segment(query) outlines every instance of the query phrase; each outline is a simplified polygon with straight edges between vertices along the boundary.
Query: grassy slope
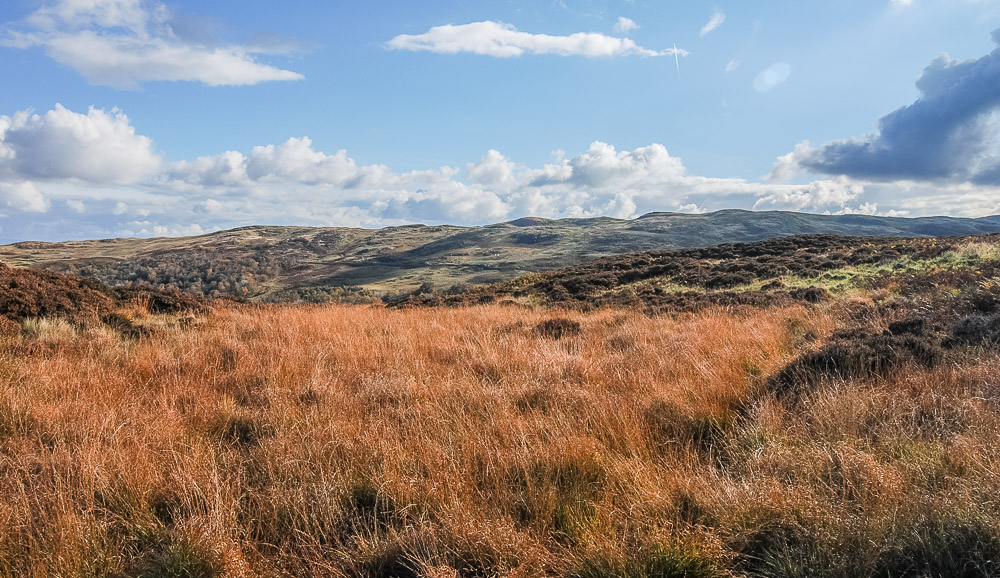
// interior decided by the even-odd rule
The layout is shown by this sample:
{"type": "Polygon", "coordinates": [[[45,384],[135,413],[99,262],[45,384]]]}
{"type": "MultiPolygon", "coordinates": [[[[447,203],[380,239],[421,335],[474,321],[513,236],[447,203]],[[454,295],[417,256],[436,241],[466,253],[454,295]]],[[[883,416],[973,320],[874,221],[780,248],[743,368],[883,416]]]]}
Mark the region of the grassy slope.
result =
{"type": "MultiPolygon", "coordinates": [[[[1000,239],[988,237],[953,241],[884,242],[862,278],[818,303],[771,303],[749,308],[704,307],[693,312],[650,315],[631,307],[582,311],[508,305],[393,310],[375,306],[222,306],[187,319],[149,313],[136,301],[118,313],[150,331],[129,336],[103,322],[22,319],[20,334],[0,334],[0,576],[323,576],[700,577],[993,576],[1000,574],[1000,405],[1000,239]]],[[[806,271],[818,262],[862,247],[827,241],[763,254],[768,244],[726,249],[739,264],[766,255],[806,271]]],[[[728,258],[710,252],[688,282],[713,280],[728,258]]]]}
{"type": "Polygon", "coordinates": [[[633,220],[603,218],[558,220],[526,219],[486,227],[412,226],[376,230],[290,227],[249,227],[189,238],[117,239],[52,244],[29,242],[0,247],[0,260],[13,264],[92,276],[112,284],[138,280],[206,293],[216,290],[224,294],[263,299],[272,298],[297,300],[305,295],[300,289],[356,286],[378,291],[410,290],[427,281],[440,290],[458,283],[489,283],[511,279],[522,274],[572,265],[590,258],[656,249],[706,246],[726,242],[747,242],[783,235],[829,233],[836,234],[898,236],[961,235],[1000,232],[1000,221],[989,219],[961,219],[943,218],[907,219],[860,216],[827,216],[780,212],[722,211],[704,215],[655,213],[633,220]]]}

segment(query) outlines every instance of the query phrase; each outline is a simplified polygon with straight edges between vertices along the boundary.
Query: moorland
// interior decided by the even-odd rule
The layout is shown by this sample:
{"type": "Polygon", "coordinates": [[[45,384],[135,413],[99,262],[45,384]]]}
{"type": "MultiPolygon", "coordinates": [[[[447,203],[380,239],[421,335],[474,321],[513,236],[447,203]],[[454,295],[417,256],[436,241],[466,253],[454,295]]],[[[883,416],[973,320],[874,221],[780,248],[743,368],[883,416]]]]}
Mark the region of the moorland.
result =
{"type": "Polygon", "coordinates": [[[105,285],[94,279],[5,266],[0,276],[0,576],[298,576],[453,577],[995,576],[1000,570],[1000,236],[894,238],[823,235],[619,255],[448,294],[418,294],[366,304],[270,304],[200,298],[168,288],[105,285]]]}
{"type": "Polygon", "coordinates": [[[261,226],[239,228],[195,237],[142,239],[109,239],[60,243],[22,242],[0,247],[0,261],[10,264],[90,277],[112,286],[135,283],[183,290],[197,295],[277,302],[370,302],[384,297],[403,298],[408,293],[461,293],[468,287],[511,280],[524,274],[573,266],[590,259],[644,251],[703,247],[725,243],[750,242],[781,236],[816,234],[894,237],[950,236],[1000,233],[1000,217],[968,218],[935,217],[913,218],[726,210],[705,214],[651,213],[632,220],[601,218],[549,220],[531,217],[483,227],[432,226],[414,225],[376,229],[261,226]]]}

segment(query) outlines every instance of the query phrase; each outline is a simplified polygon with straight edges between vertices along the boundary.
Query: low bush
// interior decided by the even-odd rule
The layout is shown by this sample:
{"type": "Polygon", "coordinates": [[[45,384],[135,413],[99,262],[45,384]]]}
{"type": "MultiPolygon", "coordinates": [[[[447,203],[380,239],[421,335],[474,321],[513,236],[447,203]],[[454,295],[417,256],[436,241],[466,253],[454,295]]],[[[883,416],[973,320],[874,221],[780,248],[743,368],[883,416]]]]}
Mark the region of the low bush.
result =
{"type": "Polygon", "coordinates": [[[212,424],[210,431],[216,438],[228,445],[247,447],[258,445],[264,438],[271,437],[274,433],[273,428],[269,425],[251,417],[238,415],[223,415],[212,424]]]}
{"type": "Polygon", "coordinates": [[[824,379],[856,380],[888,377],[903,366],[910,364],[926,368],[935,367],[941,361],[943,351],[935,341],[910,335],[865,335],[860,331],[833,340],[816,351],[805,354],[786,366],[769,381],[770,389],[780,397],[789,396],[793,397],[806,392],[824,379]]]}
{"type": "Polygon", "coordinates": [[[579,322],[564,318],[553,318],[539,323],[535,328],[534,332],[537,336],[549,338],[556,340],[577,335],[581,333],[581,325],[579,322]]]}
{"type": "Polygon", "coordinates": [[[990,347],[1000,346],[1000,315],[987,316],[983,315],[973,315],[964,318],[955,323],[950,329],[947,337],[944,342],[945,347],[969,346],[990,347]]]}

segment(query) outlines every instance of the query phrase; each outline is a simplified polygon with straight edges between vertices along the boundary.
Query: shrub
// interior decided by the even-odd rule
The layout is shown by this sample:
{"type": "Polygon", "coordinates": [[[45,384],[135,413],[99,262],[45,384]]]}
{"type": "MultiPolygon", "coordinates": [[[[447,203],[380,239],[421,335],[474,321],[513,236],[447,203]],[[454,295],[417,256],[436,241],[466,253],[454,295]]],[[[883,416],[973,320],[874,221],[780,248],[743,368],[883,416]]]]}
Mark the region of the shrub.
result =
{"type": "Polygon", "coordinates": [[[945,347],[968,346],[997,347],[1000,343],[1000,315],[987,316],[979,315],[972,315],[962,319],[952,326],[944,343],[945,347]]]}
{"type": "Polygon", "coordinates": [[[7,317],[0,316],[0,338],[9,337],[15,337],[21,333],[21,325],[15,321],[7,317]]]}
{"type": "Polygon", "coordinates": [[[218,420],[211,428],[211,433],[222,442],[236,446],[254,446],[259,444],[261,440],[274,434],[273,428],[270,426],[250,417],[234,415],[226,415],[218,420]]]}
{"type": "Polygon", "coordinates": [[[823,288],[809,287],[810,288],[795,289],[789,292],[789,294],[792,298],[810,303],[820,303],[829,299],[830,295],[829,291],[823,288]]]}
{"type": "Polygon", "coordinates": [[[927,334],[928,328],[926,321],[921,318],[914,318],[895,322],[888,324],[888,331],[890,335],[906,335],[923,336],[927,334]]]}
{"type": "Polygon", "coordinates": [[[132,303],[141,304],[146,311],[153,314],[203,313],[208,311],[204,300],[190,293],[184,292],[172,287],[160,289],[142,285],[115,288],[114,293],[118,302],[124,304],[132,303]]]}
{"type": "Polygon", "coordinates": [[[645,423],[654,441],[661,446],[693,444],[696,448],[707,449],[717,445],[733,427],[732,421],[726,417],[695,412],[683,409],[671,403],[660,401],[651,405],[645,412],[645,423]]]}
{"type": "Polygon", "coordinates": [[[581,332],[581,325],[579,322],[564,318],[554,318],[539,323],[534,330],[535,335],[556,340],[577,335],[581,332]]]}
{"type": "Polygon", "coordinates": [[[942,351],[936,343],[910,335],[866,335],[854,333],[834,340],[817,351],[806,354],[787,365],[769,382],[770,389],[780,397],[788,395],[796,396],[825,379],[840,379],[849,380],[887,377],[906,364],[914,364],[927,368],[935,367],[941,361],[942,351]]]}
{"type": "Polygon", "coordinates": [[[118,313],[110,313],[102,316],[101,321],[106,325],[120,334],[124,337],[133,339],[152,336],[155,332],[150,328],[136,325],[132,320],[125,316],[118,313]]]}
{"type": "Polygon", "coordinates": [[[47,272],[8,267],[0,262],[0,314],[16,321],[20,321],[27,318],[61,316],[73,318],[86,318],[112,309],[115,304],[113,298],[109,296],[110,290],[96,281],[47,272]]]}

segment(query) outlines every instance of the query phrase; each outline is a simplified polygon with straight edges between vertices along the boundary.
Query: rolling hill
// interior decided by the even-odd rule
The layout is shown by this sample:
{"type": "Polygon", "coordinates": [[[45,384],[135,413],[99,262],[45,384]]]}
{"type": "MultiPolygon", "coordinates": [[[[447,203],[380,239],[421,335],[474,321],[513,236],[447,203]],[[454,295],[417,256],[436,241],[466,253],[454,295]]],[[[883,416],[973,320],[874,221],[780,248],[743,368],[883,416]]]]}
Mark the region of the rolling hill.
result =
{"type": "Polygon", "coordinates": [[[644,251],[706,247],[723,243],[751,242],[782,236],[813,234],[891,237],[959,236],[1000,232],[1000,218],[897,218],[854,215],[829,216],[787,212],[759,212],[727,210],[705,214],[651,213],[633,220],[602,218],[550,220],[532,217],[480,227],[410,225],[373,230],[368,229],[255,226],[184,238],[116,239],[56,243],[22,242],[0,247],[0,261],[8,264],[92,277],[115,287],[136,282],[163,287],[175,287],[198,294],[242,297],[263,301],[315,301],[372,299],[385,293],[411,291],[421,286],[441,292],[456,286],[488,284],[510,280],[523,274],[572,266],[591,259],[644,251]]]}

